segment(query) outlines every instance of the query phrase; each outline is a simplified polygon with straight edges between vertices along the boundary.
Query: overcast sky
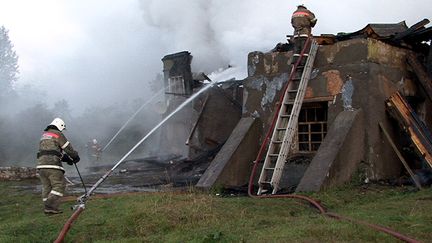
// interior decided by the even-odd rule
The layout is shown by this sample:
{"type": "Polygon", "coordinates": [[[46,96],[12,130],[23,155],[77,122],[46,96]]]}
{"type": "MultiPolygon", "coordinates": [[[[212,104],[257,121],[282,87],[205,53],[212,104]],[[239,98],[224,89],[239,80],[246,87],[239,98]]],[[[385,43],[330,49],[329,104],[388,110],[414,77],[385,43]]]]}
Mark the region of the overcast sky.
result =
{"type": "Polygon", "coordinates": [[[290,17],[297,4],[303,3],[316,14],[318,22],[313,34],[348,32],[357,31],[369,23],[394,23],[406,20],[408,27],[423,19],[432,17],[432,0],[380,0],[344,1],[328,0],[322,1],[250,0],[49,0],[0,0],[0,24],[10,30],[9,34],[19,58],[19,63],[21,72],[18,87],[29,83],[46,93],[36,98],[51,102],[63,98],[69,102],[74,110],[78,111],[89,105],[109,104],[121,100],[149,96],[149,83],[162,69],[161,58],[166,54],[186,50],[191,51],[193,56],[193,71],[204,71],[208,73],[230,64],[237,67],[236,75],[242,79],[246,72],[247,53],[257,50],[268,51],[279,42],[285,42],[285,35],[291,34],[290,17]]]}

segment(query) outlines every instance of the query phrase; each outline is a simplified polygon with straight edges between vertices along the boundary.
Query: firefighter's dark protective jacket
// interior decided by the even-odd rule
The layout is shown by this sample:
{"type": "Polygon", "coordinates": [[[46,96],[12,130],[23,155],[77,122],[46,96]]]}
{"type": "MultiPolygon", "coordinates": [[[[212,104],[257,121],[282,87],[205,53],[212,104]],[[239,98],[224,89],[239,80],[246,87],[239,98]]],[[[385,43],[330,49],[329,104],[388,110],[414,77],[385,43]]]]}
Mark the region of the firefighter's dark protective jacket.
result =
{"type": "Polygon", "coordinates": [[[44,131],[41,137],[39,145],[39,151],[37,155],[37,169],[56,169],[64,171],[62,164],[62,158],[63,154],[67,154],[74,162],[79,162],[79,157],[78,152],[74,150],[72,146],[61,131],[60,131],[54,126],[48,126],[44,131]]]}
{"type": "Polygon", "coordinates": [[[317,21],[314,14],[303,6],[299,6],[295,12],[293,14],[291,19],[291,23],[294,29],[294,37],[308,37],[311,33],[311,28],[314,27],[317,21]]]}

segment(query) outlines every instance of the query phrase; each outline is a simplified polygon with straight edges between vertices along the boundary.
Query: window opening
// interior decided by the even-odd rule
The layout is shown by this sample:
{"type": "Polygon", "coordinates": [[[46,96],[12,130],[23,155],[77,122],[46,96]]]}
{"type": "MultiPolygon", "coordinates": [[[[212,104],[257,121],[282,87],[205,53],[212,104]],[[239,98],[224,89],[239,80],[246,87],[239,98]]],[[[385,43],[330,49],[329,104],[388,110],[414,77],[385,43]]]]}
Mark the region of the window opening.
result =
{"type": "Polygon", "coordinates": [[[167,94],[184,95],[186,94],[186,90],[185,83],[183,76],[171,76],[173,77],[169,77],[168,80],[167,94]]]}
{"type": "Polygon", "coordinates": [[[313,152],[317,151],[323,140],[327,132],[327,103],[304,103],[299,115],[298,124],[298,146],[300,152],[313,152]]]}

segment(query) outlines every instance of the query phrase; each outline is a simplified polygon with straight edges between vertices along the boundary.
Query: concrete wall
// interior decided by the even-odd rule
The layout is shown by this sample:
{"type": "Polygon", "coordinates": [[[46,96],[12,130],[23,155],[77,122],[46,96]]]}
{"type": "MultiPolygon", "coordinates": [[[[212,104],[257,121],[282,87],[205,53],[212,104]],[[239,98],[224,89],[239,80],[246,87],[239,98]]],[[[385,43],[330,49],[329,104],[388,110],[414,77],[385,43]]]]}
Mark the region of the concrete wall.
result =
{"type": "Polygon", "coordinates": [[[237,187],[246,185],[249,178],[254,160],[259,149],[259,145],[256,139],[261,131],[259,122],[257,119],[249,118],[242,118],[237,125],[229,138],[212,162],[199,181],[196,186],[202,188],[208,189],[216,185],[227,187],[237,187]]]}
{"type": "Polygon", "coordinates": [[[193,80],[191,68],[192,57],[190,53],[186,51],[167,55],[162,58],[163,64],[164,79],[165,87],[169,87],[168,79],[172,77],[179,77],[179,76],[183,78],[184,84],[179,84],[178,87],[180,89],[176,90],[174,88],[174,86],[170,88],[173,89],[173,93],[191,95],[193,90],[192,89],[193,83],[192,85],[193,80]]]}
{"type": "MultiPolygon", "coordinates": [[[[406,50],[394,47],[373,39],[357,39],[337,43],[331,46],[324,46],[321,48],[315,64],[316,68],[320,69],[316,79],[311,82],[312,89],[316,90],[314,84],[322,82],[327,83],[328,87],[335,86],[339,87],[347,80],[347,76],[351,76],[354,87],[354,92],[352,98],[352,107],[356,109],[362,108],[365,112],[365,125],[366,133],[364,161],[369,165],[368,176],[372,180],[392,178],[399,175],[401,167],[396,156],[388,146],[382,146],[383,140],[379,132],[378,122],[382,122],[390,126],[388,118],[386,114],[384,102],[391,94],[399,89],[404,88],[410,92],[416,92],[405,85],[409,80],[405,60],[406,54],[406,50]]],[[[341,94],[335,88],[334,92],[328,92],[336,97],[336,102],[329,106],[329,123],[330,125],[342,109],[342,105],[341,94]]]]}
{"type": "MultiPolygon", "coordinates": [[[[339,116],[348,116],[352,115],[353,119],[354,119],[351,125],[351,127],[343,144],[339,151],[338,155],[332,166],[329,171],[328,175],[322,186],[323,189],[344,184],[352,179],[353,174],[357,172],[359,163],[364,159],[365,148],[364,147],[366,129],[365,131],[364,112],[361,110],[354,111],[344,111],[339,114],[339,116]],[[354,114],[345,114],[347,113],[356,113],[354,114]]],[[[332,124],[335,126],[335,123],[332,124]]]]}
{"type": "Polygon", "coordinates": [[[281,95],[283,86],[287,82],[289,75],[292,52],[280,52],[271,53],[253,52],[248,55],[248,77],[243,82],[244,86],[243,97],[243,117],[256,117],[262,119],[263,131],[267,130],[270,123],[278,101],[281,95]]]}
{"type": "Polygon", "coordinates": [[[202,154],[212,150],[224,144],[239,121],[241,117],[241,106],[234,101],[232,97],[229,96],[220,88],[216,86],[211,88],[205,96],[200,99],[198,111],[199,109],[202,113],[198,115],[198,120],[195,124],[196,128],[191,133],[188,146],[190,147],[189,158],[194,158],[202,154]]]}
{"type": "MultiPolygon", "coordinates": [[[[160,133],[160,139],[159,146],[161,155],[173,154],[185,157],[189,156],[189,147],[185,144],[193,124],[198,115],[198,111],[194,108],[194,104],[189,104],[181,110],[166,123],[160,133]]],[[[181,52],[168,55],[162,58],[163,63],[164,81],[166,91],[167,93],[169,84],[168,79],[171,77],[175,77],[179,76],[183,77],[184,82],[188,84],[187,87],[179,84],[179,87],[184,87],[188,90],[191,89],[192,79],[191,65],[192,57],[189,52],[181,52]]],[[[164,118],[168,115],[187,99],[187,94],[182,90],[174,90],[174,94],[165,94],[165,102],[167,107],[166,111],[163,115],[164,118]]]]}
{"type": "MultiPolygon", "coordinates": [[[[368,166],[368,178],[374,180],[392,178],[399,175],[402,169],[399,160],[389,146],[385,145],[384,140],[379,131],[378,122],[383,122],[386,127],[391,127],[392,125],[386,114],[384,102],[394,91],[401,90],[405,95],[418,96],[422,94],[412,74],[407,70],[406,57],[408,50],[389,45],[374,39],[354,39],[336,43],[332,45],[320,46],[315,60],[314,67],[305,96],[305,102],[312,101],[328,101],[328,126],[330,127],[340,112],[344,110],[342,98],[342,90],[348,79],[352,80],[354,91],[351,99],[353,109],[362,109],[364,113],[364,128],[366,132],[362,159],[368,166]]],[[[249,77],[244,82],[243,116],[250,116],[259,118],[263,123],[263,131],[259,139],[263,137],[269,126],[283,87],[288,80],[289,65],[292,52],[270,53],[251,52],[248,57],[248,69],[249,77]]],[[[430,119],[430,113],[426,112],[426,120],[430,119]]]]}
{"type": "Polygon", "coordinates": [[[299,184],[295,192],[312,191],[316,192],[329,187],[341,185],[350,180],[358,165],[364,156],[364,135],[365,133],[363,115],[361,111],[342,111],[337,117],[330,128],[327,135],[309,166],[299,184]]]}

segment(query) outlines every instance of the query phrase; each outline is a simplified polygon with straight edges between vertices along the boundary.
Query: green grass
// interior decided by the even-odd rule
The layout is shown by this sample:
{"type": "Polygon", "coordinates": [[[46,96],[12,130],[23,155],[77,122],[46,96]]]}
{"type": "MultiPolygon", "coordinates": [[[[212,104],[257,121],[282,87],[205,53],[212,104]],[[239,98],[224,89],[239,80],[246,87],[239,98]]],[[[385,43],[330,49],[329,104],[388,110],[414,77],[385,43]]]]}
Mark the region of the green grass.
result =
{"type": "MultiPolygon", "coordinates": [[[[118,196],[103,199],[93,198],[87,203],[86,208],[72,227],[66,238],[66,242],[394,242],[395,238],[362,226],[321,216],[309,206],[292,199],[254,199],[246,197],[220,197],[197,192],[181,193],[167,192],[165,193],[148,193],[118,196]]],[[[428,189],[418,192],[414,192],[405,188],[393,188],[381,186],[371,186],[366,189],[348,186],[343,188],[309,195],[319,200],[329,211],[353,218],[389,227],[401,233],[425,242],[432,240],[432,190],[428,189]]],[[[47,217],[42,212],[42,204],[39,194],[15,186],[30,182],[0,182],[0,242],[53,242],[72,212],[68,209],[75,202],[66,202],[62,204],[65,214],[47,217]]]]}

